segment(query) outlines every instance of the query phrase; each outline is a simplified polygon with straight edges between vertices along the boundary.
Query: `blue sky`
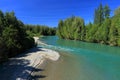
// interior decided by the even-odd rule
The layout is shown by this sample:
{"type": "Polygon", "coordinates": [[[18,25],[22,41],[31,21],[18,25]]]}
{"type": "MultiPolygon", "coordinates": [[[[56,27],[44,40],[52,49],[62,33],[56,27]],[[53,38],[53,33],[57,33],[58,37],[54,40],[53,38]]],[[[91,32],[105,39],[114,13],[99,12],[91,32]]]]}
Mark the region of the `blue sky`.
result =
{"type": "Polygon", "coordinates": [[[108,4],[110,6],[111,10],[111,15],[113,15],[114,8],[115,10],[119,5],[120,7],[120,1],[118,0],[0,0],[0,9],[5,12],[8,11],[14,11],[18,19],[22,20],[25,24],[37,24],[46,25],[50,26],[55,27],[58,25],[58,21],[61,19],[64,19],[73,15],[78,16],[84,19],[86,24],[87,23],[90,21],[93,21],[94,10],[101,2],[103,5],[108,4]]]}

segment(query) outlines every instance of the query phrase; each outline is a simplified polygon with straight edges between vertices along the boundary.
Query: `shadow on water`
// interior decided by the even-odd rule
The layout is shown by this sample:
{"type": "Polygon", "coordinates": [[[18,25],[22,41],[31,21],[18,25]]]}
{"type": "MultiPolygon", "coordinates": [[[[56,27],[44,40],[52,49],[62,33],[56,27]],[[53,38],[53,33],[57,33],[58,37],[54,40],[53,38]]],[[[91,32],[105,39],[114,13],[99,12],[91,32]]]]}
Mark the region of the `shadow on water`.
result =
{"type": "Polygon", "coordinates": [[[39,48],[34,48],[28,51],[27,52],[27,53],[25,53],[21,54],[14,58],[12,58],[8,61],[2,64],[0,64],[0,80],[15,80],[19,78],[23,80],[29,80],[27,79],[32,80],[36,80],[41,78],[45,78],[47,76],[43,75],[33,75],[35,76],[31,75],[31,72],[40,72],[44,71],[44,69],[36,68],[37,67],[28,66],[30,63],[30,61],[25,59],[19,59],[20,57],[24,57],[30,54],[28,53],[30,52],[35,52],[39,50],[39,51],[42,50],[38,47],[39,48]]]}

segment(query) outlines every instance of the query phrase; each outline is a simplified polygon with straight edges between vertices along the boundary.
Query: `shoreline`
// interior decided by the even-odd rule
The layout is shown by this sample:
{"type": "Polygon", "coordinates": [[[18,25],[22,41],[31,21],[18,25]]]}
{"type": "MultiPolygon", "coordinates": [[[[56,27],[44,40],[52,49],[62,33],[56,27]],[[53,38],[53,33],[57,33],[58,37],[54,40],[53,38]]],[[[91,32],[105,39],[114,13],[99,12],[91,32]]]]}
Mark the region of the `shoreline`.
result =
{"type": "MultiPolygon", "coordinates": [[[[48,49],[42,48],[39,49],[41,50],[36,52],[39,53],[40,53],[41,59],[37,61],[39,61],[39,63],[35,65],[33,65],[33,67],[38,68],[40,68],[40,66],[44,69],[45,66],[47,62],[47,61],[51,60],[49,61],[57,61],[58,60],[60,56],[58,52],[48,49]]],[[[33,37],[35,41],[36,44],[39,45],[37,44],[42,44],[47,45],[43,43],[44,42],[39,41],[39,37],[33,37]]],[[[34,75],[35,77],[34,72],[35,71],[31,71],[30,75],[34,75]]],[[[32,77],[28,75],[27,77],[26,75],[27,79],[31,79],[33,76],[32,77]]],[[[43,75],[42,77],[44,77],[43,75]]],[[[36,48],[37,48],[37,47],[36,46],[36,48]]],[[[37,59],[37,58],[36,57],[36,59],[37,59]]],[[[40,74],[39,73],[39,75],[40,75],[40,74]]]]}
{"type": "MultiPolygon", "coordinates": [[[[40,53],[41,58],[42,57],[39,61],[40,62],[33,67],[38,68],[40,68],[40,66],[44,69],[45,66],[47,62],[47,61],[51,60],[49,61],[57,61],[58,60],[60,56],[58,52],[48,49],[42,48],[41,47],[39,52],[36,53],[40,53]],[[51,53],[52,53],[52,54],[51,55],[51,53]]],[[[37,44],[42,44],[47,45],[45,44],[39,40],[39,37],[33,37],[35,41],[36,44],[39,45],[37,44]]],[[[34,71],[31,71],[30,75],[34,75],[34,71]]],[[[31,79],[33,76],[32,77],[28,75],[27,78],[27,79],[31,79]]],[[[36,46],[36,48],[37,48],[37,47],[36,46]]],[[[39,73],[39,75],[40,75],[40,74],[39,73]]]]}
{"type": "MultiPolygon", "coordinates": [[[[43,70],[46,64],[47,61],[57,61],[59,58],[60,57],[59,53],[57,53],[56,51],[50,50],[51,49],[39,48],[41,50],[36,52],[38,54],[36,60],[34,61],[34,64],[33,67],[38,69],[40,68],[41,70],[43,70]],[[40,55],[38,56],[38,55],[40,55]],[[40,56],[40,58],[39,57],[40,56]],[[41,67],[40,67],[41,66],[41,67]]],[[[30,79],[35,76],[34,74],[35,71],[33,70],[30,72],[30,76],[28,75],[28,76],[26,76],[27,77],[27,79],[30,79]],[[33,76],[34,75],[34,76],[33,76]]],[[[38,74],[41,75],[41,74],[38,74]]],[[[34,54],[34,53],[33,53],[34,54]]],[[[41,73],[41,72],[40,73],[41,73]]]]}
{"type": "MultiPolygon", "coordinates": [[[[2,65],[0,65],[0,75],[1,73],[0,78],[3,80],[26,80],[31,78],[33,73],[34,72],[43,71],[37,67],[44,65],[46,61],[47,60],[56,61],[58,60],[60,56],[58,52],[52,50],[39,47],[35,47],[31,49],[22,54],[19,55],[13,58],[10,58],[10,60],[2,65]]],[[[34,38],[36,42],[37,42],[39,38],[37,37],[35,38],[34,38]]]]}
{"type": "MultiPolygon", "coordinates": [[[[35,41],[36,44],[39,45],[37,44],[48,45],[44,43],[39,40],[39,37],[33,37],[35,41]]],[[[43,36],[42,35],[42,37],[43,37],[43,36]]]]}

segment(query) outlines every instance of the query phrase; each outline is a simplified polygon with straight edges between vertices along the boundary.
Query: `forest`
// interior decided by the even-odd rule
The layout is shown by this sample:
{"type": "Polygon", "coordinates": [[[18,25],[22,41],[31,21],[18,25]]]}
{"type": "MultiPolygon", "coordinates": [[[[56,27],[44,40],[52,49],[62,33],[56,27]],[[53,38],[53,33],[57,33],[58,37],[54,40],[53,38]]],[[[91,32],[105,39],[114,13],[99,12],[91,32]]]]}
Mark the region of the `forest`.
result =
{"type": "Polygon", "coordinates": [[[83,19],[79,17],[73,16],[69,18],[68,18],[65,20],[60,20],[58,26],[57,34],[60,38],[74,40],[78,40],[87,42],[98,43],[105,44],[113,46],[120,46],[120,7],[118,8],[114,11],[114,15],[112,16],[110,16],[110,11],[111,13],[110,7],[107,5],[103,6],[101,3],[98,7],[98,8],[95,9],[94,14],[94,20],[93,22],[89,22],[89,24],[85,24],[83,19]]]}
{"type": "Polygon", "coordinates": [[[56,28],[52,28],[44,25],[30,25],[28,24],[24,26],[26,30],[26,33],[33,37],[34,36],[43,36],[41,35],[46,36],[52,36],[56,34],[56,28]]]}
{"type": "Polygon", "coordinates": [[[35,42],[34,41],[33,36],[48,35],[55,35],[56,31],[54,28],[50,28],[46,26],[34,25],[27,25],[22,22],[23,21],[18,20],[13,11],[12,12],[8,12],[2,13],[4,12],[0,11],[0,63],[5,61],[9,59],[11,57],[13,57],[19,54],[24,52],[29,49],[35,46],[35,42]]]}

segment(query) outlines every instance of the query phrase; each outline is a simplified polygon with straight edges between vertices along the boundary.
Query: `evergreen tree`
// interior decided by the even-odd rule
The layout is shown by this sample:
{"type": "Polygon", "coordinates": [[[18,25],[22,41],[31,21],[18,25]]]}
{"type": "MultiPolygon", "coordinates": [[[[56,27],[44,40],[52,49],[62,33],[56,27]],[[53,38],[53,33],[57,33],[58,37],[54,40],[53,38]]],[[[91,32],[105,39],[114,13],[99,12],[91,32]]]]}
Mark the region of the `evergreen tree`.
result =
{"type": "Polygon", "coordinates": [[[63,32],[64,23],[63,20],[60,20],[58,24],[58,27],[57,34],[59,37],[64,39],[64,35],[65,36],[63,32]]]}
{"type": "Polygon", "coordinates": [[[120,46],[120,15],[116,15],[112,17],[112,21],[111,25],[110,32],[109,36],[111,45],[115,45],[120,46]]]}
{"type": "Polygon", "coordinates": [[[119,7],[114,11],[114,15],[120,15],[120,7],[119,7]]]}
{"type": "Polygon", "coordinates": [[[4,15],[2,11],[0,11],[0,37],[2,35],[2,31],[4,27],[4,15]]]}
{"type": "Polygon", "coordinates": [[[55,35],[56,33],[56,29],[55,28],[51,28],[47,26],[43,25],[24,25],[24,27],[27,33],[28,34],[33,37],[34,36],[38,36],[45,35],[43,36],[55,35]]]}
{"type": "Polygon", "coordinates": [[[103,23],[104,19],[104,10],[102,5],[101,3],[98,9],[98,20],[100,25],[103,23]]]}
{"type": "Polygon", "coordinates": [[[105,5],[104,10],[104,17],[105,19],[110,17],[110,9],[108,5],[105,5]]]}
{"type": "Polygon", "coordinates": [[[104,10],[102,4],[100,4],[98,8],[95,10],[94,17],[94,24],[98,24],[101,25],[104,20],[104,10]]]}
{"type": "Polygon", "coordinates": [[[15,12],[7,12],[4,14],[1,10],[0,12],[0,62],[7,60],[8,58],[16,55],[26,50],[27,49],[28,49],[34,46],[35,45],[34,40],[34,39],[30,37],[30,36],[26,34],[26,32],[23,26],[25,25],[21,22],[21,21],[17,19],[14,13],[15,12]]]}
{"type": "Polygon", "coordinates": [[[58,29],[57,33],[59,37],[66,39],[71,39],[74,40],[72,39],[79,40],[84,40],[85,35],[84,37],[85,33],[84,20],[78,17],[73,16],[69,18],[68,18],[64,21],[61,20],[58,25],[58,29]]]}

